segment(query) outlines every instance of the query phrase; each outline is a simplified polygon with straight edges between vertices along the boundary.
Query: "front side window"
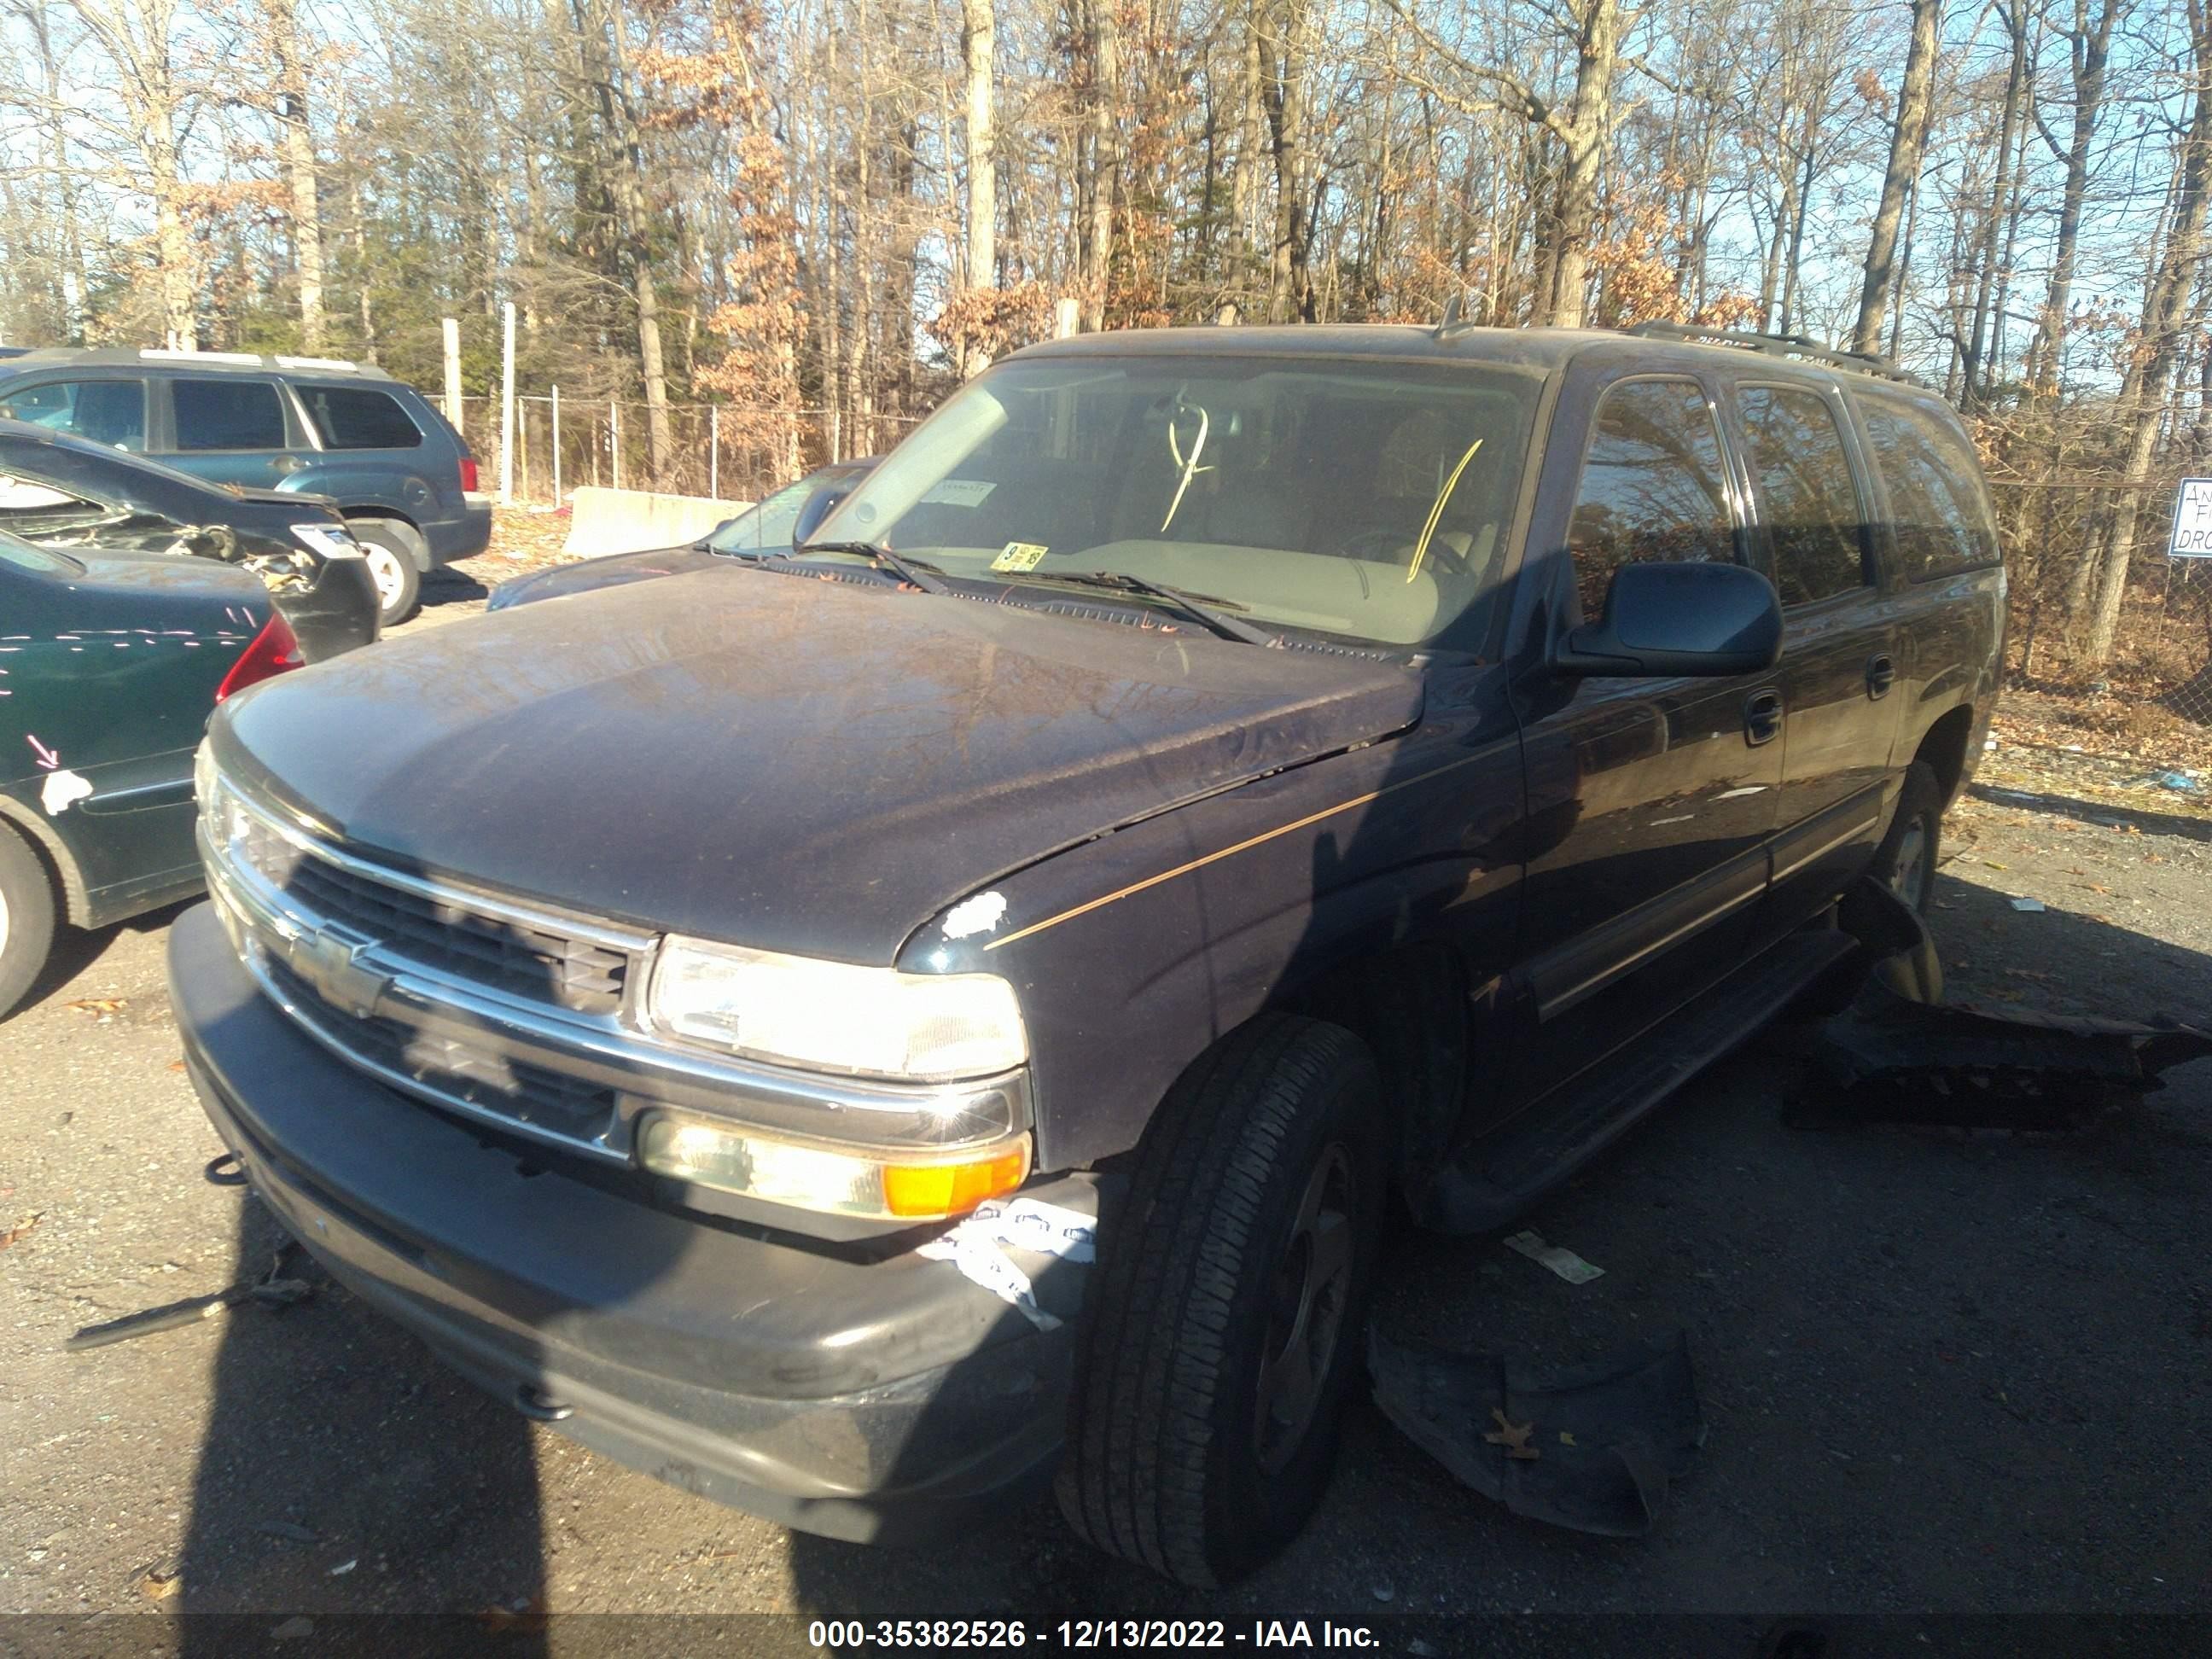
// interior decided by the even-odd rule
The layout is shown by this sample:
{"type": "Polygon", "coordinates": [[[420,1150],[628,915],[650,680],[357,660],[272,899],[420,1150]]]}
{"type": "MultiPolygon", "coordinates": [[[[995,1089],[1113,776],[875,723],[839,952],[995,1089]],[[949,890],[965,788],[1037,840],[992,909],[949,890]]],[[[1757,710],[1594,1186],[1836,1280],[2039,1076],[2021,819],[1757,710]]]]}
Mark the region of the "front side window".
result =
{"type": "Polygon", "coordinates": [[[1101,573],[1171,586],[1263,628],[1300,629],[1394,646],[1473,636],[1496,588],[1541,378],[1499,366],[1097,354],[1009,362],[965,387],[861,483],[814,534],[816,539],[878,542],[953,575],[1030,586],[1101,573]]]}
{"type": "Polygon", "coordinates": [[[1808,603],[1866,586],[1861,506],[1844,443],[1832,406],[1817,392],[1806,389],[1755,386],[1741,388],[1737,397],[1748,453],[1774,555],[1776,587],[1784,606],[1808,603]]]}
{"type": "Polygon", "coordinates": [[[244,379],[179,379],[172,383],[177,448],[181,451],[282,450],[287,447],[285,426],[276,386],[272,382],[244,379]]]}
{"type": "Polygon", "coordinates": [[[1638,562],[1735,562],[1739,556],[1718,429],[1705,393],[1693,380],[1631,380],[1609,388],[1598,406],[1567,537],[1583,616],[1594,619],[1601,613],[1613,574],[1621,565],[1638,562]]]}
{"type": "Polygon", "coordinates": [[[817,486],[811,476],[787,485],[769,494],[748,510],[719,526],[707,539],[711,548],[724,553],[790,548],[793,529],[800,513],[817,486]]]}
{"type": "Polygon", "coordinates": [[[1927,580],[1997,562],[1998,552],[1977,461],[1966,441],[1945,420],[1905,400],[1869,395],[1861,405],[1870,447],[1887,494],[1900,568],[1908,580],[1927,580]]]}
{"type": "Polygon", "coordinates": [[[139,380],[103,380],[46,381],[18,390],[0,391],[0,416],[71,434],[105,446],[137,453],[145,447],[145,384],[139,380]]]}
{"type": "Polygon", "coordinates": [[[307,386],[296,387],[325,450],[414,448],[422,446],[422,434],[398,399],[386,392],[368,387],[307,386]]]}

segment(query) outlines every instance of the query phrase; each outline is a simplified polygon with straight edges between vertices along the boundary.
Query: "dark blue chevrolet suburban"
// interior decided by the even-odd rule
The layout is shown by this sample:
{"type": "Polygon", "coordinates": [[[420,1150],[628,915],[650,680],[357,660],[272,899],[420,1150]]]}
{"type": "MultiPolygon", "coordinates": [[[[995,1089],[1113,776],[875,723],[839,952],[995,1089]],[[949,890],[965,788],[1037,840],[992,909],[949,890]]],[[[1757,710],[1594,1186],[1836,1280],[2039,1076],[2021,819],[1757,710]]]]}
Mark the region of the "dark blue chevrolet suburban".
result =
{"type": "Polygon", "coordinates": [[[1449,325],[1102,333],[1018,352],[958,391],[797,548],[459,623],[233,697],[211,723],[198,789],[212,901],[173,927],[170,980],[188,1068],[221,1138],[287,1226],[343,1281],[515,1408],[693,1492],[836,1536],[927,1534],[1055,1475],[1064,1513],[1092,1543],[1191,1584],[1226,1581],[1279,1550],[1313,1511],[1328,1474],[1389,1206],[1455,1232],[1500,1227],[1856,951],[1843,896],[1869,876],[1924,904],[1943,811],[1978,757],[1997,687],[2005,579],[1976,455],[1955,413],[1886,364],[1761,336],[1462,329],[1449,325]]]}
{"type": "Polygon", "coordinates": [[[379,369],[332,359],[159,349],[51,348],[0,359],[0,415],[147,456],[215,483],[325,497],[339,509],[366,555],[378,590],[381,625],[388,629],[414,613],[423,574],[484,550],[491,532],[490,498],[479,493],[477,465],[465,441],[426,398],[379,369]]]}

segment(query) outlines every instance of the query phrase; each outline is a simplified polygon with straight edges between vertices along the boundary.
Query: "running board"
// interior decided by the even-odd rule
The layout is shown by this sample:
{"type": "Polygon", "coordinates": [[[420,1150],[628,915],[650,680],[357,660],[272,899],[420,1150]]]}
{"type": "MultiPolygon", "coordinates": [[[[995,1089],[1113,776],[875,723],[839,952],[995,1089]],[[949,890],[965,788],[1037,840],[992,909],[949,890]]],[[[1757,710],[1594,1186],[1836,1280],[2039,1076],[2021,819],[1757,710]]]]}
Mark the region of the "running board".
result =
{"type": "Polygon", "coordinates": [[[1753,1036],[1826,969],[1857,948],[1860,941],[1841,930],[1823,927],[1792,933],[1672,1014],[1624,1050],[1479,1139],[1440,1170],[1420,1205],[1419,1220],[1423,1226],[1453,1235],[1487,1231],[1512,1221],[1633,1126],[1695,1074],[1753,1036]]]}

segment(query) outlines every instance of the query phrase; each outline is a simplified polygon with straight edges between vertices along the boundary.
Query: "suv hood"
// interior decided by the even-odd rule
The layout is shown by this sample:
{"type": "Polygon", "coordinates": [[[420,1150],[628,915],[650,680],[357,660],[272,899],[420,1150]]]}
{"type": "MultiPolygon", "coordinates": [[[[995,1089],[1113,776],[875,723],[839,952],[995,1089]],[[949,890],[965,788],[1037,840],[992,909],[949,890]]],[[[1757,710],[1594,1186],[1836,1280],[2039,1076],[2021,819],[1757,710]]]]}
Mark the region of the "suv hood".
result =
{"type": "Polygon", "coordinates": [[[380,646],[270,683],[227,703],[216,720],[218,760],[237,778],[303,808],[362,853],[593,915],[766,948],[887,965],[908,935],[951,902],[1056,850],[1202,795],[1411,726],[1421,709],[1419,677],[1395,665],[1354,656],[1242,646],[1194,629],[1085,620],[983,601],[891,590],[872,574],[817,579],[763,571],[714,570],[612,589],[586,605],[532,605],[380,646]]]}

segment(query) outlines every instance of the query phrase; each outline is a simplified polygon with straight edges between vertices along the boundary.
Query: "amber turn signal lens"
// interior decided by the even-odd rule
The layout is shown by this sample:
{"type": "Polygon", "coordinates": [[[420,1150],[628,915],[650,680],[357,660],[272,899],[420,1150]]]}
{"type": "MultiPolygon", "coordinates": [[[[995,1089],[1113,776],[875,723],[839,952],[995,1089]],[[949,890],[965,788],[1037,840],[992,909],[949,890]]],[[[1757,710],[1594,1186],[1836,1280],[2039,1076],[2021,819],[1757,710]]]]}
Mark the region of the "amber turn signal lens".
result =
{"type": "Polygon", "coordinates": [[[983,1162],[923,1166],[884,1165],[882,1173],[884,1207],[890,1214],[903,1217],[932,1218],[963,1214],[985,1200],[1016,1190],[1028,1174],[1028,1149],[1025,1143],[983,1162]]]}

